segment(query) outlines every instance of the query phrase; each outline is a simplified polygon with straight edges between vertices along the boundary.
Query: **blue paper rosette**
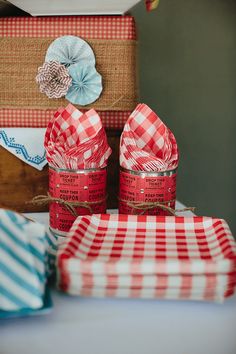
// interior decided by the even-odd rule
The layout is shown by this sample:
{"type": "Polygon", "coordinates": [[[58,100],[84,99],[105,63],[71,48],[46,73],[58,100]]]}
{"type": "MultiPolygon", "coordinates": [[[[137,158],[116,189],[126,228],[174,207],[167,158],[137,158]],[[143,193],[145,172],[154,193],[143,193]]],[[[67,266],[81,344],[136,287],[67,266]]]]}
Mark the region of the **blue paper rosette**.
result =
{"type": "Polygon", "coordinates": [[[95,57],[92,49],[87,42],[80,38],[80,37],[69,35],[67,36],[63,36],[58,38],[52,42],[48,48],[45,59],[46,62],[52,61],[56,61],[62,64],[66,67],[70,67],[69,66],[79,62],[82,65],[86,63],[88,65],[95,65],[95,57]]]}
{"type": "Polygon", "coordinates": [[[102,78],[100,74],[96,70],[95,66],[91,65],[85,65],[80,62],[79,63],[72,65],[68,68],[70,75],[72,79],[72,83],[66,95],[67,100],[74,104],[78,104],[83,106],[92,103],[97,100],[100,95],[102,91],[102,78]]]}

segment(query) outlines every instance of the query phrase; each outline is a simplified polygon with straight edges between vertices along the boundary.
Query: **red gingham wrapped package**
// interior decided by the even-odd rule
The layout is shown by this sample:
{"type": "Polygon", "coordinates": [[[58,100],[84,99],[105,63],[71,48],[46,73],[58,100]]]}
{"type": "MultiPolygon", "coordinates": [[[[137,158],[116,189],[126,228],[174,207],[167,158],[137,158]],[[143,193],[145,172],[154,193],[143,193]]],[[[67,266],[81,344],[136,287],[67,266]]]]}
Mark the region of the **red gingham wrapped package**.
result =
{"type": "MultiPolygon", "coordinates": [[[[22,40],[49,39],[53,40],[59,37],[67,35],[79,36],[87,41],[111,41],[108,43],[123,42],[130,42],[135,48],[136,42],[136,30],[133,16],[54,16],[52,17],[18,17],[0,18],[0,37],[4,42],[11,39],[22,40]]],[[[55,109],[42,107],[42,109],[27,105],[24,107],[16,107],[12,105],[7,105],[1,104],[1,93],[0,96],[0,127],[46,127],[51,117],[54,113],[55,109]]],[[[119,92],[119,97],[117,97],[105,109],[97,110],[102,120],[104,127],[115,129],[121,129],[132,111],[133,107],[129,109],[119,109],[118,107],[123,98],[119,92]]],[[[2,62],[4,68],[6,61],[6,56],[5,54],[0,57],[0,67],[2,62]]],[[[27,66],[32,64],[26,62],[22,70],[27,71],[27,66]]],[[[133,73],[134,88],[136,84],[136,72],[133,73]]],[[[42,61],[39,65],[43,65],[44,57],[42,54],[42,61]]],[[[37,66],[35,69],[35,77],[37,73],[37,66]]],[[[6,53],[10,57],[13,53],[6,53]]],[[[128,58],[131,62],[133,59],[128,58]]],[[[4,75],[0,70],[0,74],[4,75]]],[[[133,69],[136,66],[132,65],[133,69]]]]}
{"type": "Polygon", "coordinates": [[[236,245],[226,222],[217,218],[201,217],[147,216],[123,215],[98,215],[86,216],[77,218],[70,231],[67,240],[60,245],[58,256],[58,284],[60,289],[72,294],[91,296],[140,297],[167,299],[181,299],[221,301],[234,293],[236,278],[236,245]]]}

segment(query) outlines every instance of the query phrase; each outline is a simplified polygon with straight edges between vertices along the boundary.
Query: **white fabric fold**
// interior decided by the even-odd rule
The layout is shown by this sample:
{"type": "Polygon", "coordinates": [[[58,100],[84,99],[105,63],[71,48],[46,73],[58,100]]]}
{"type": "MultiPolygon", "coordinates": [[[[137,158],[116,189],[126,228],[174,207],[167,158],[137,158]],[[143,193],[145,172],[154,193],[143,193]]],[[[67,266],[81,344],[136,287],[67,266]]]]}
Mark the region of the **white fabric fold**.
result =
{"type": "Polygon", "coordinates": [[[38,170],[42,170],[47,163],[45,150],[44,146],[44,142],[45,128],[0,128],[0,145],[21,160],[38,170]]]}

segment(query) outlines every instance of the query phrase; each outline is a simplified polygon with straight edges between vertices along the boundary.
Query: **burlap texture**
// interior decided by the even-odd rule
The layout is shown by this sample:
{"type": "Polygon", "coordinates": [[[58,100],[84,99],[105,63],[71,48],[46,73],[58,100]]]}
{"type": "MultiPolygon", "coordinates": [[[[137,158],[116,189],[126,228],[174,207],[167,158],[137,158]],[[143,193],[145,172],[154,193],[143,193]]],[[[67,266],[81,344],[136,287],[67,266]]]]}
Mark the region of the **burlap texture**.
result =
{"type": "MultiPolygon", "coordinates": [[[[52,109],[67,105],[68,101],[63,98],[57,99],[50,99],[44,94],[40,93],[38,85],[35,80],[38,67],[43,65],[46,52],[50,44],[55,39],[33,38],[0,38],[0,108],[9,108],[52,109]]],[[[96,57],[96,69],[102,75],[103,83],[103,91],[98,100],[85,108],[92,107],[100,111],[107,110],[113,110],[120,111],[133,110],[137,102],[136,67],[136,41],[132,40],[89,40],[88,42],[93,49],[96,57]]]]}

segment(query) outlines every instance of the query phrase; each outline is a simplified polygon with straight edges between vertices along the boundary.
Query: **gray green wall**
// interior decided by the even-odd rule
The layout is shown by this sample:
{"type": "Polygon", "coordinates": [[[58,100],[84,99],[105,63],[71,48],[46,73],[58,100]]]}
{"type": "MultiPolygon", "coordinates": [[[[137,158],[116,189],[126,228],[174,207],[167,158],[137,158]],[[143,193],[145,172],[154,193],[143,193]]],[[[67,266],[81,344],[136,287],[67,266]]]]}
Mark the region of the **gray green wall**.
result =
{"type": "Polygon", "coordinates": [[[179,200],[190,206],[197,206],[196,213],[200,215],[216,216],[227,220],[232,230],[236,236],[236,217],[235,213],[236,195],[235,189],[236,173],[236,74],[236,0],[160,0],[159,8],[151,13],[145,13],[143,3],[138,4],[131,13],[136,17],[139,39],[139,59],[140,91],[141,101],[147,103],[173,131],[177,139],[181,153],[178,175],[177,195],[179,200]]]}

